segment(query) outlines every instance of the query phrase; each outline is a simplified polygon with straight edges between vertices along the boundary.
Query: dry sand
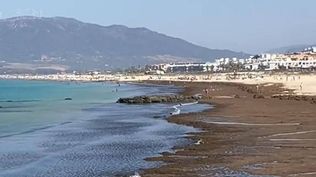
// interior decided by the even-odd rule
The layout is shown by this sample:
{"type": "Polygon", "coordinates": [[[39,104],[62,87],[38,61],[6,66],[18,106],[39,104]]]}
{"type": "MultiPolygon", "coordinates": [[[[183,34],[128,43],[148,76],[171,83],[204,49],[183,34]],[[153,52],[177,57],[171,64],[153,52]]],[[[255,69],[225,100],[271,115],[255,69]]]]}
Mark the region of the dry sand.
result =
{"type": "Polygon", "coordinates": [[[286,88],[293,89],[296,94],[303,95],[316,95],[316,74],[305,74],[297,73],[299,74],[294,73],[286,74],[282,73],[268,74],[260,72],[248,72],[246,73],[237,73],[236,75],[233,73],[225,73],[203,74],[195,74],[165,75],[160,76],[154,75],[141,75],[116,77],[120,81],[133,81],[131,82],[140,81],[168,81],[203,82],[217,82],[240,83],[253,85],[258,84],[282,84],[286,88]]]}

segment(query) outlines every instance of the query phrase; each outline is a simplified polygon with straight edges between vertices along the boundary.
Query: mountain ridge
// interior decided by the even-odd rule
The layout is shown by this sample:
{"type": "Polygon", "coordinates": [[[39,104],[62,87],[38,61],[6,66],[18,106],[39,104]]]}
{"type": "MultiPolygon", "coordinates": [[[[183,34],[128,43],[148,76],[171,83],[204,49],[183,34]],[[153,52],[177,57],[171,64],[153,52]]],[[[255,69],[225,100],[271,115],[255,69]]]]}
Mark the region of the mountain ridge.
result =
{"type": "Polygon", "coordinates": [[[179,38],[169,36],[149,29],[144,27],[131,28],[123,25],[116,25],[104,26],[97,24],[82,22],[73,18],[59,17],[44,17],[22,16],[0,20],[0,62],[2,59],[6,63],[22,63],[41,64],[64,65],[71,69],[76,70],[102,69],[126,67],[134,65],[141,65],[157,63],[160,61],[166,62],[189,61],[200,62],[211,61],[216,58],[223,57],[246,57],[250,54],[223,49],[210,49],[202,47],[179,38]]]}

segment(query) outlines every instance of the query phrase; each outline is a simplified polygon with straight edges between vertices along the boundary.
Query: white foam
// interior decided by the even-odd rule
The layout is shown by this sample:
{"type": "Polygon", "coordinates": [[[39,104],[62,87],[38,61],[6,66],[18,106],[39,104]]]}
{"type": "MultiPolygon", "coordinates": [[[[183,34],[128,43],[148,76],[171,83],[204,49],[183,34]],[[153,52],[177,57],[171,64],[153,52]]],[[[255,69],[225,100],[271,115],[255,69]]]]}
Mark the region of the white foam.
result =
{"type": "Polygon", "coordinates": [[[186,103],[182,104],[180,103],[179,105],[175,105],[172,107],[174,110],[174,112],[169,113],[172,115],[179,115],[181,112],[182,111],[178,108],[184,106],[188,106],[196,104],[198,104],[198,102],[193,102],[191,103],[186,103]]]}
{"type": "Polygon", "coordinates": [[[195,144],[195,145],[199,145],[203,143],[203,141],[202,140],[198,140],[195,144]]]}
{"type": "Polygon", "coordinates": [[[140,173],[135,172],[135,174],[130,176],[131,177],[142,177],[138,174],[140,173]]]}

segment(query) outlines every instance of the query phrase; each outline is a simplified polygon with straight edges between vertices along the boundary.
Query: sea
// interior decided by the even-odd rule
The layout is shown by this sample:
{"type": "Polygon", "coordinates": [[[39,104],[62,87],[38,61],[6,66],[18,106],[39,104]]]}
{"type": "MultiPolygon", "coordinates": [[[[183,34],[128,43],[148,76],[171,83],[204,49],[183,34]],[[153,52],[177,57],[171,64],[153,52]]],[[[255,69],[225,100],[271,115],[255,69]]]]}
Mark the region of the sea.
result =
{"type": "Polygon", "coordinates": [[[143,159],[158,156],[163,152],[172,152],[172,146],[183,146],[193,142],[185,138],[188,132],[199,131],[194,128],[170,123],[166,120],[172,112],[181,110],[181,113],[196,112],[208,109],[209,105],[197,104],[185,104],[180,107],[176,107],[172,104],[158,104],[136,105],[117,104],[116,100],[121,97],[128,97],[140,95],[175,94],[182,89],[172,86],[125,84],[94,82],[64,82],[42,81],[8,80],[0,80],[0,177],[94,177],[117,176],[128,176],[146,169],[160,166],[164,162],[150,162],[143,159]]]}

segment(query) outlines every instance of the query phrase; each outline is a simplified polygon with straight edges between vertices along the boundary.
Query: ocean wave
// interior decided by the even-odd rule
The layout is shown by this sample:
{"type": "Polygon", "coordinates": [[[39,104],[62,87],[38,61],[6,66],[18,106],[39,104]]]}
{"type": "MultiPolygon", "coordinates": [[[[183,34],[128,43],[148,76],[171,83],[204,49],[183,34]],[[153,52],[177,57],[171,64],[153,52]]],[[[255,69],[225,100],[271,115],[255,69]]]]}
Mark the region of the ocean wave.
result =
{"type": "Polygon", "coordinates": [[[34,102],[38,102],[42,100],[0,100],[0,102],[5,103],[21,103],[34,102]]]}
{"type": "Polygon", "coordinates": [[[175,110],[169,114],[172,115],[178,115],[182,112],[181,111],[180,107],[194,105],[199,103],[197,102],[194,102],[190,103],[182,103],[184,104],[181,103],[177,105],[174,105],[172,108],[175,110]]]}
{"type": "Polygon", "coordinates": [[[63,122],[58,124],[45,126],[41,127],[35,128],[28,130],[16,133],[4,135],[0,136],[0,140],[2,138],[6,138],[15,136],[27,134],[32,133],[34,132],[43,130],[51,128],[58,126],[60,126],[72,123],[73,122],[68,121],[67,122],[63,122]]]}
{"type": "Polygon", "coordinates": [[[28,110],[1,110],[0,108],[0,113],[30,113],[34,111],[28,110]]]}

